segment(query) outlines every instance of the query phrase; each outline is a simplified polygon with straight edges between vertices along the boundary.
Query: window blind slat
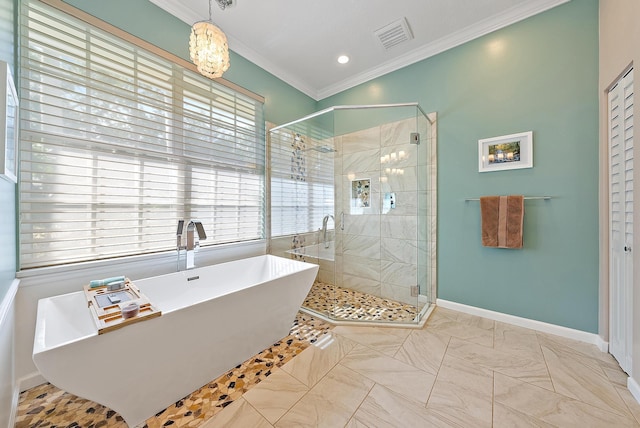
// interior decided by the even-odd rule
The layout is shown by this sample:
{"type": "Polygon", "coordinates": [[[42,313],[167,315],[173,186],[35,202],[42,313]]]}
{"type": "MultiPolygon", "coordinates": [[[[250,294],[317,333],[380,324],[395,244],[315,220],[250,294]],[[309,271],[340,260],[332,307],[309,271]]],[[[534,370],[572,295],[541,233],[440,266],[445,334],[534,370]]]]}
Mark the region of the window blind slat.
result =
{"type": "Polygon", "coordinates": [[[301,234],[317,231],[322,225],[322,220],[325,215],[334,213],[334,152],[323,153],[312,149],[316,146],[334,146],[333,138],[329,135],[312,132],[306,135],[283,129],[270,134],[271,198],[271,236],[281,236],[301,234]]]}
{"type": "Polygon", "coordinates": [[[264,239],[265,155],[262,103],[230,88],[216,83],[137,46],[38,1],[22,1],[21,44],[21,78],[20,261],[23,269],[165,251],[175,247],[175,229],[178,219],[198,219],[204,223],[208,238],[202,246],[264,239]]]}

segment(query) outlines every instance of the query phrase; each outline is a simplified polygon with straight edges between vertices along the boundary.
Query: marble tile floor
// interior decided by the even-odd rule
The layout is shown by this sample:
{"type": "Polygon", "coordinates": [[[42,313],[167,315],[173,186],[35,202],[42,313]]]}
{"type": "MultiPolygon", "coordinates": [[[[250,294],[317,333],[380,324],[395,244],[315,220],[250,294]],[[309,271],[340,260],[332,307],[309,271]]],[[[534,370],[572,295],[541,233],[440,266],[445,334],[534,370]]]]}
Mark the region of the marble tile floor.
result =
{"type": "Polygon", "coordinates": [[[263,427],[345,427],[349,428],[382,427],[640,427],[640,406],[626,388],[626,376],[611,355],[599,351],[595,346],[437,307],[423,329],[410,329],[356,326],[337,326],[322,338],[204,424],[204,428],[263,427]]]}
{"type": "Polygon", "coordinates": [[[412,323],[417,314],[416,306],[406,304],[360,292],[321,282],[315,282],[303,304],[304,307],[329,318],[344,320],[397,322],[412,323]]]}
{"type": "MultiPolygon", "coordinates": [[[[253,387],[268,378],[274,371],[299,354],[311,344],[323,338],[329,331],[330,325],[299,311],[289,335],[257,355],[240,364],[221,376],[147,420],[145,428],[154,428],[167,426],[194,427],[198,426],[218,413],[253,387]]],[[[23,392],[20,396],[15,428],[38,427],[75,427],[106,428],[127,426],[119,414],[110,409],[91,401],[80,398],[59,389],[47,383],[23,392]]]]}
{"type": "MultiPolygon", "coordinates": [[[[187,417],[171,419],[147,426],[198,426],[206,428],[261,427],[570,427],[640,427],[640,406],[626,388],[626,377],[612,357],[591,345],[437,307],[423,329],[356,326],[335,326],[327,334],[313,335],[317,340],[284,364],[270,368],[271,374],[245,391],[211,417],[206,412],[198,420],[187,417]]],[[[16,426],[71,426],[121,426],[110,421],[116,416],[112,415],[106,422],[90,423],[71,418],[44,423],[25,424],[23,420],[16,426]]],[[[185,416],[196,403],[175,403],[185,416]]],[[[78,405],[72,401],[69,413],[77,412],[78,405]]],[[[21,406],[21,415],[29,412],[21,406]]]]}

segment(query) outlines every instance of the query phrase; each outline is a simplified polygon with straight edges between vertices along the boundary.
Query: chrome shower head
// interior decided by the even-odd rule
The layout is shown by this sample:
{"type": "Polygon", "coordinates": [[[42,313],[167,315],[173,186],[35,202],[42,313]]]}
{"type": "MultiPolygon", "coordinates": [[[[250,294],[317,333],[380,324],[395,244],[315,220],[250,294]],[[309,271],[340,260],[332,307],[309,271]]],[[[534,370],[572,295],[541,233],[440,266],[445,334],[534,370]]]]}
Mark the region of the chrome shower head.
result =
{"type": "Polygon", "coordinates": [[[317,146],[314,146],[309,148],[303,151],[308,151],[312,150],[321,153],[327,153],[336,152],[338,151],[329,146],[325,145],[321,145],[317,146]]]}

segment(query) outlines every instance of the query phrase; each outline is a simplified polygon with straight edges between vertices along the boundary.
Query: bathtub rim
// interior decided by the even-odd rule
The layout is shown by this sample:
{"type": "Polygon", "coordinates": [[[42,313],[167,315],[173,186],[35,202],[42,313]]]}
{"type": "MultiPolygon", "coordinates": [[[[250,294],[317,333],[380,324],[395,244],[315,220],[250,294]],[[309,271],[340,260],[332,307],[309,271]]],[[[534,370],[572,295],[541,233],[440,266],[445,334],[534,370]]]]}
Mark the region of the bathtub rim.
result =
{"type": "MultiPolygon", "coordinates": [[[[197,272],[200,270],[210,268],[216,266],[222,266],[234,263],[243,262],[261,258],[270,259],[272,258],[284,260],[300,266],[305,265],[315,265],[313,264],[270,254],[264,254],[262,255],[252,256],[224,262],[200,266],[193,269],[177,271],[133,280],[134,284],[139,281],[148,281],[173,275],[181,274],[185,275],[189,272],[197,272]]],[[[287,274],[267,279],[269,280],[282,277],[292,274],[291,273],[287,274]]],[[[314,267],[305,267],[298,270],[312,269],[314,267]]],[[[263,281],[256,284],[255,285],[262,283],[263,281]]]]}
{"type": "MultiPolygon", "coordinates": [[[[46,346],[46,321],[45,316],[41,316],[39,315],[49,309],[44,306],[48,304],[54,304],[50,301],[60,299],[72,299],[81,295],[84,291],[75,291],[77,292],[66,293],[41,299],[38,302],[37,311],[36,326],[34,334],[34,338],[33,355],[34,355],[52,350],[62,346],[66,346],[79,341],[88,339],[98,335],[98,329],[92,319],[91,321],[94,328],[95,326],[95,331],[66,340],[56,344],[53,346],[46,346]],[[41,304],[41,301],[47,302],[41,304]]],[[[87,306],[87,314],[89,314],[89,310],[87,306]]]]}
{"type": "MultiPolygon", "coordinates": [[[[81,341],[89,339],[99,335],[98,328],[93,320],[89,318],[92,331],[88,333],[62,341],[53,345],[46,346],[46,315],[43,313],[49,308],[46,308],[47,304],[53,304],[52,301],[58,299],[70,299],[77,298],[80,294],[84,300],[84,292],[81,290],[43,298],[38,300],[36,322],[32,355],[34,359],[36,355],[81,341]],[[48,303],[40,303],[44,301],[48,303]]],[[[300,267],[294,272],[269,278],[259,282],[251,284],[248,288],[254,287],[276,279],[283,278],[305,270],[318,268],[316,264],[303,262],[269,254],[255,256],[203,266],[197,267],[195,269],[172,272],[134,280],[133,282],[144,280],[151,280],[179,274],[186,272],[197,272],[202,269],[250,260],[260,258],[268,259],[272,258],[284,260],[300,267]]],[[[227,293],[209,299],[197,301],[193,303],[194,306],[204,304],[211,300],[232,293],[227,293]]],[[[168,315],[184,308],[182,307],[167,311],[163,311],[162,316],[168,315]]],[[[87,307],[87,313],[89,316],[89,310],[87,307]]]]}

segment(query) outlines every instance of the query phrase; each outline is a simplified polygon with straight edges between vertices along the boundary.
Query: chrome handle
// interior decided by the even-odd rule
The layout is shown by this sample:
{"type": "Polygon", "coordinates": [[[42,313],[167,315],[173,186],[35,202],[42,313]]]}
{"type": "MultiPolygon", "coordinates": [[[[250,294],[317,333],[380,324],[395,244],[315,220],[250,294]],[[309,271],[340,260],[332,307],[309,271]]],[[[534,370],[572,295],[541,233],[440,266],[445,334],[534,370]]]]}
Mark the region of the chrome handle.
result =
{"type": "Polygon", "coordinates": [[[340,217],[340,228],[343,232],[344,230],[344,211],[342,211],[340,217]]]}
{"type": "Polygon", "coordinates": [[[182,246],[182,237],[184,226],[184,220],[179,220],[178,223],[176,236],[177,238],[177,249],[180,250],[182,246]]]}
{"type": "Polygon", "coordinates": [[[625,246],[624,249],[624,251],[630,253],[632,250],[630,246],[625,246]]]}

